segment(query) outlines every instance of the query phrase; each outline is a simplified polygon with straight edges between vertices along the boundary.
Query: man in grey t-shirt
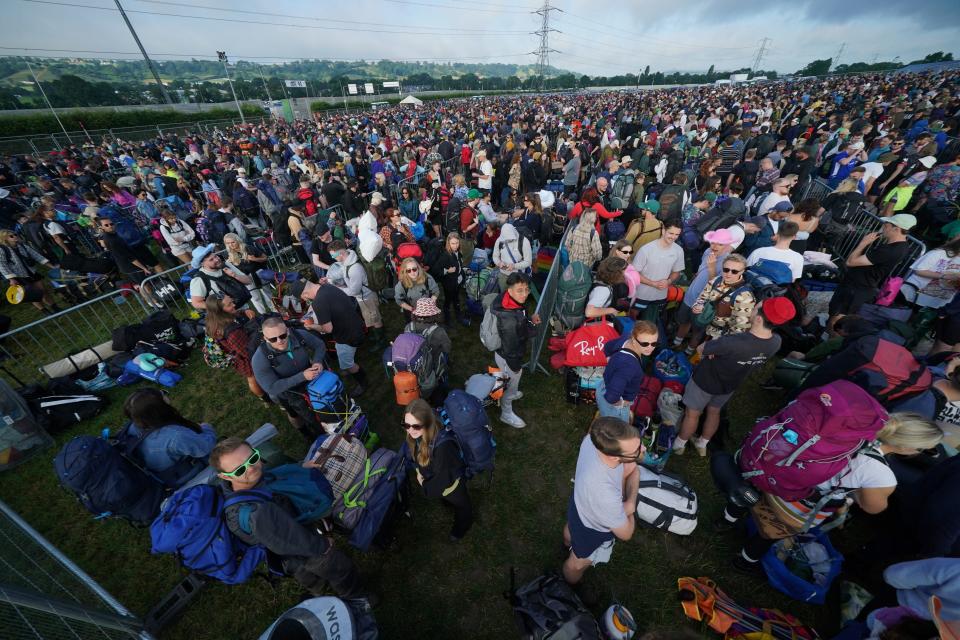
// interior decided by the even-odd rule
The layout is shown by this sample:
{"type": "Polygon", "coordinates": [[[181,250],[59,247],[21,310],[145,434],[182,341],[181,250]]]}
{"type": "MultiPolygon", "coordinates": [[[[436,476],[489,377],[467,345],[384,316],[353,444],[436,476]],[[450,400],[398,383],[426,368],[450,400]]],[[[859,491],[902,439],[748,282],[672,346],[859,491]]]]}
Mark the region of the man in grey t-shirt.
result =
{"type": "Polygon", "coordinates": [[[635,515],[639,482],[637,463],[643,452],[638,430],[620,419],[612,417],[599,417],[592,423],[589,434],[582,441],[576,469],[573,495],[568,503],[567,523],[564,528],[564,543],[571,549],[562,569],[564,579],[571,584],[579,582],[587,569],[591,566],[609,561],[615,538],[630,540],[635,528],[635,515]]]}
{"type": "Polygon", "coordinates": [[[668,220],[663,223],[661,238],[656,241],[647,243],[638,250],[632,264],[639,274],[640,281],[635,290],[635,306],[643,310],[640,319],[656,323],[659,315],[659,310],[667,296],[667,290],[680,276],[684,268],[684,251],[676,242],[682,230],[678,220],[668,220]]]}

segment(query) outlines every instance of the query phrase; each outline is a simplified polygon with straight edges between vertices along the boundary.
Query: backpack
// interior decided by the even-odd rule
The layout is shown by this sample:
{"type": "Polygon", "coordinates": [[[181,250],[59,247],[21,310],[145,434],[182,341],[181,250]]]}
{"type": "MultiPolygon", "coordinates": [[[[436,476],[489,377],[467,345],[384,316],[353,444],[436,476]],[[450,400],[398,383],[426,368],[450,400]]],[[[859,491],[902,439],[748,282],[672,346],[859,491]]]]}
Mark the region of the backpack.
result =
{"type": "Polygon", "coordinates": [[[371,490],[369,483],[361,495],[353,498],[356,503],[362,502],[359,518],[355,525],[348,541],[355,548],[363,552],[367,551],[372,544],[376,543],[385,548],[389,544],[392,531],[388,524],[395,521],[398,516],[405,513],[408,494],[407,471],[405,457],[380,448],[374,455],[381,453],[376,462],[370,465],[373,471],[384,470],[376,476],[371,490]]]}
{"type": "Polygon", "coordinates": [[[70,395],[47,395],[29,399],[29,403],[31,410],[43,428],[50,432],[56,432],[99,415],[106,407],[107,403],[104,398],[91,394],[72,394],[70,395]]]}
{"type": "Polygon", "coordinates": [[[321,434],[310,448],[306,460],[312,461],[323,474],[331,486],[332,494],[335,500],[339,501],[346,491],[355,483],[358,476],[363,472],[367,459],[367,452],[361,440],[345,434],[337,433],[333,434],[321,434]]]}
{"type": "Polygon", "coordinates": [[[458,197],[451,197],[448,203],[444,218],[443,229],[445,233],[460,232],[460,218],[462,210],[465,206],[458,197]]]}
{"type": "Polygon", "coordinates": [[[502,341],[499,332],[497,317],[493,312],[489,305],[485,309],[481,323],[480,330],[480,339],[484,347],[493,352],[499,350],[502,346],[502,341]]]}
{"type": "Polygon", "coordinates": [[[684,203],[684,197],[687,189],[684,186],[671,184],[664,188],[658,199],[661,206],[659,217],[663,220],[669,220],[678,218],[684,203]]]}
{"type": "Polygon", "coordinates": [[[389,286],[389,278],[383,252],[377,255],[374,259],[369,261],[365,260],[361,253],[357,252],[358,260],[366,272],[367,276],[367,286],[379,296],[381,292],[389,286]]]}
{"type": "Polygon", "coordinates": [[[707,232],[732,226],[745,212],[745,207],[742,200],[738,198],[730,198],[717,204],[700,217],[693,225],[694,230],[701,240],[707,232]]]}
{"type": "MultiPolygon", "coordinates": [[[[861,357],[863,364],[848,370],[843,377],[854,382],[870,392],[880,403],[887,405],[896,400],[901,401],[924,392],[931,387],[933,380],[932,374],[906,347],[877,335],[861,337],[848,347],[861,357]]],[[[840,358],[849,354],[846,349],[833,357],[840,358]]]]}
{"type": "Polygon", "coordinates": [[[55,470],[61,484],[76,495],[82,505],[99,519],[112,516],[122,517],[136,524],[149,524],[160,510],[160,506],[165,494],[165,488],[162,483],[135,463],[132,458],[133,449],[143,438],[136,438],[136,444],[126,439],[122,442],[111,442],[101,437],[85,435],[73,438],[62,448],[54,460],[55,470]]]}
{"type": "Polygon", "coordinates": [[[266,501],[272,497],[268,492],[257,490],[238,492],[225,499],[219,488],[202,483],[173,494],[150,527],[153,554],[173,553],[186,568],[232,585],[243,583],[251,577],[259,564],[267,558],[267,551],[262,545],[247,545],[231,533],[224,516],[224,509],[235,504],[266,501]]]}
{"type": "Polygon", "coordinates": [[[750,287],[756,300],[760,302],[768,298],[783,296],[786,291],[786,286],[793,282],[793,274],[789,265],[783,262],[761,258],[755,265],[748,267],[744,273],[744,280],[750,287]]]}
{"type": "Polygon", "coordinates": [[[350,413],[351,403],[346,393],[342,380],[334,373],[328,369],[324,369],[319,375],[307,384],[306,393],[307,404],[320,422],[332,423],[344,420],[350,413]]]}
{"type": "Polygon", "coordinates": [[[610,196],[611,206],[615,209],[624,209],[628,208],[634,187],[635,179],[635,172],[631,171],[619,174],[613,182],[610,196]]]}
{"type": "MultiPolygon", "coordinates": [[[[271,493],[275,493],[285,496],[291,503],[297,512],[297,522],[307,523],[319,520],[327,516],[333,506],[333,493],[330,484],[321,472],[315,468],[307,468],[295,463],[278,466],[263,473],[263,481],[265,488],[271,493]]],[[[249,527],[245,527],[241,516],[241,527],[246,532],[249,527]]]]}
{"type": "Polygon", "coordinates": [[[205,336],[202,348],[203,360],[210,368],[217,369],[226,369],[230,367],[233,360],[233,356],[224,352],[222,348],[218,342],[209,336],[205,336]]]}
{"type": "Polygon", "coordinates": [[[306,216],[314,216],[317,212],[318,209],[313,190],[310,188],[299,188],[296,194],[297,201],[303,204],[306,216]]]}
{"type": "Polygon", "coordinates": [[[407,258],[414,258],[419,262],[423,263],[423,252],[419,244],[412,242],[403,242],[397,247],[396,252],[397,259],[401,261],[407,258]]]}
{"type": "Polygon", "coordinates": [[[141,246],[146,243],[147,239],[146,235],[142,233],[135,223],[125,216],[120,210],[112,206],[108,205],[100,208],[99,217],[108,217],[114,224],[115,232],[126,245],[130,248],[135,248],[141,246]]]}
{"type": "Polygon", "coordinates": [[[639,521],[650,527],[681,535],[690,535],[697,527],[698,498],[694,489],[677,476],[665,473],[657,473],[643,466],[638,466],[640,476],[637,505],[637,516],[639,521]]]}
{"type": "Polygon", "coordinates": [[[630,224],[625,234],[624,239],[630,243],[635,253],[644,245],[661,237],[663,224],[655,215],[648,211],[642,210],[639,217],[634,219],[630,224]]]}
{"type": "Polygon", "coordinates": [[[586,304],[592,284],[592,275],[588,266],[578,262],[571,262],[562,272],[557,287],[557,301],[555,309],[556,316],[563,327],[567,330],[575,329],[583,323],[586,304]]]}
{"type": "Polygon", "coordinates": [[[199,277],[204,283],[206,291],[205,297],[214,292],[213,283],[216,283],[218,291],[229,296],[234,300],[235,304],[238,309],[244,306],[253,298],[246,286],[227,276],[215,277],[205,273],[201,270],[197,270],[194,277],[199,277]]]}
{"type": "Polygon", "coordinates": [[[382,447],[375,450],[364,463],[363,469],[355,481],[344,493],[337,502],[334,508],[333,517],[336,523],[348,530],[353,530],[361,518],[368,499],[372,493],[377,483],[398,454],[382,447]]]}
{"type": "Polygon", "coordinates": [[[435,446],[448,437],[452,437],[457,441],[466,467],[465,476],[468,480],[484,471],[493,469],[496,445],[483,403],[479,399],[463,390],[455,389],[448,394],[439,413],[440,419],[444,425],[433,445],[435,446]]]}
{"type": "Polygon", "coordinates": [[[531,640],[598,640],[602,638],[600,630],[593,616],[570,585],[557,575],[542,575],[520,588],[515,588],[515,571],[511,569],[511,589],[508,598],[524,638],[531,640]]]}
{"type": "MultiPolygon", "coordinates": [[[[437,329],[437,325],[431,325],[421,334],[405,328],[405,332],[399,336],[388,349],[389,353],[389,361],[395,373],[407,371],[415,373],[418,386],[423,396],[429,396],[446,375],[446,357],[441,353],[435,352],[429,342],[429,338],[437,329]]],[[[388,358],[385,352],[384,359],[388,358]]]]}
{"type": "Polygon", "coordinates": [[[875,398],[852,382],[839,380],[823,386],[805,390],[775,416],[758,420],[744,441],[738,455],[740,467],[744,477],[759,490],[789,501],[804,499],[813,493],[817,485],[838,475],[846,469],[851,458],[865,445],[873,441],[888,418],[886,411],[875,398]]]}
{"type": "Polygon", "coordinates": [[[603,238],[609,243],[614,243],[624,237],[626,233],[626,228],[623,222],[618,218],[614,218],[606,221],[603,226],[603,238]]]}

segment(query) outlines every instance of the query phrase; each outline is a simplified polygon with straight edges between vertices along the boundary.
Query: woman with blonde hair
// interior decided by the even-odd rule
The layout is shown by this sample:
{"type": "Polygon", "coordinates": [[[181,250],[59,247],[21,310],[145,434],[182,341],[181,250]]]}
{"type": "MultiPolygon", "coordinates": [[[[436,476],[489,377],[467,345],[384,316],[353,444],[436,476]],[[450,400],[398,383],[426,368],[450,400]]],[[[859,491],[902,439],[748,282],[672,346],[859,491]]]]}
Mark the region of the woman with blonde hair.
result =
{"type": "Polygon", "coordinates": [[[262,251],[243,242],[237,234],[229,233],[224,235],[224,245],[228,252],[227,262],[235,266],[242,272],[250,276],[252,281],[247,287],[251,295],[251,302],[258,313],[263,314],[277,311],[267,287],[259,277],[258,271],[268,266],[268,258],[262,251]]]}
{"type": "MultiPolygon", "coordinates": [[[[886,458],[891,455],[914,456],[939,444],[943,438],[943,431],[934,423],[915,413],[893,413],[872,442],[865,445],[850,458],[847,467],[834,477],[811,488],[811,496],[802,500],[790,501],[765,493],[761,493],[761,500],[750,509],[759,531],[746,541],[740,553],[734,560],[735,567],[748,572],[762,571],[759,564],[761,559],[776,541],[799,533],[810,526],[821,526],[828,521],[845,516],[849,508],[855,504],[868,514],[875,515],[887,509],[891,495],[897,487],[897,479],[886,458]]],[[[722,519],[731,526],[747,513],[747,509],[728,503],[722,519]]]]}
{"type": "Polygon", "coordinates": [[[458,542],[466,535],[473,522],[473,511],[464,476],[465,467],[459,446],[454,438],[448,436],[428,402],[422,399],[417,399],[408,404],[404,410],[402,424],[406,437],[401,451],[413,465],[418,484],[422,487],[425,497],[440,499],[454,508],[454,521],[450,536],[451,542],[458,542]]]}
{"type": "Polygon", "coordinates": [[[19,236],[9,230],[0,230],[0,274],[12,286],[18,285],[24,287],[25,295],[34,298],[32,305],[44,313],[51,314],[61,311],[54,301],[52,289],[45,278],[34,268],[38,265],[51,265],[50,261],[34,249],[27,242],[22,242],[19,236]]]}
{"type": "Polygon", "coordinates": [[[415,310],[417,301],[421,298],[431,297],[435,302],[439,295],[439,287],[435,279],[425,271],[415,257],[403,259],[398,270],[398,281],[394,288],[395,300],[404,312],[405,318],[409,321],[411,313],[415,310]]]}
{"type": "Polygon", "coordinates": [[[452,321],[451,306],[458,321],[464,326],[470,326],[470,321],[462,312],[460,300],[460,293],[464,286],[466,275],[462,258],[460,252],[461,241],[458,233],[452,232],[447,235],[443,252],[431,268],[439,280],[444,292],[443,313],[445,327],[450,327],[452,321]]]}

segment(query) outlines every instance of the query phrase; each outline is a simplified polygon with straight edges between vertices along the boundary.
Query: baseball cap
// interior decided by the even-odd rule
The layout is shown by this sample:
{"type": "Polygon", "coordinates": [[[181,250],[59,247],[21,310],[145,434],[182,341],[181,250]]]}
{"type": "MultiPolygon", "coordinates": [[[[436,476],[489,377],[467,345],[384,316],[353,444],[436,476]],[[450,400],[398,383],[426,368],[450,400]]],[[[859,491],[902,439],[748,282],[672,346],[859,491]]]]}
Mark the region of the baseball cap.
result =
{"type": "Polygon", "coordinates": [[[625,155],[621,157],[620,163],[621,165],[628,164],[632,164],[632,157],[629,155],[625,155]]]}
{"type": "Polygon", "coordinates": [[[773,325],[781,325],[793,319],[796,314],[796,309],[793,303],[787,298],[782,296],[765,299],[761,306],[761,311],[766,319],[773,325]]]}
{"type": "Polygon", "coordinates": [[[880,218],[881,222],[890,223],[902,229],[907,230],[911,229],[917,225],[917,218],[913,215],[900,213],[892,216],[880,218]]]}
{"type": "Polygon", "coordinates": [[[771,211],[780,212],[788,212],[793,210],[793,205],[788,201],[781,201],[772,207],[771,211]]]}

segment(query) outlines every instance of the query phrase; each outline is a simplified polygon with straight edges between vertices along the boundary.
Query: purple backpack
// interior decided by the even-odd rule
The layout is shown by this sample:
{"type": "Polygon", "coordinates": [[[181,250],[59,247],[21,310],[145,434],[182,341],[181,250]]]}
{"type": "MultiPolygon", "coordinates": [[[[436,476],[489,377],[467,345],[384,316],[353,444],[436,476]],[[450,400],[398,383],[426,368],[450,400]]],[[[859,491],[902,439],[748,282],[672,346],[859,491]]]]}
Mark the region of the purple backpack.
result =
{"type": "Polygon", "coordinates": [[[394,371],[402,371],[415,370],[421,356],[421,352],[425,341],[424,337],[418,334],[409,332],[400,334],[394,341],[391,348],[391,358],[393,365],[394,371]]]}
{"type": "Polygon", "coordinates": [[[758,421],[745,440],[739,453],[739,461],[743,476],[759,490],[789,501],[804,499],[812,494],[816,486],[843,472],[851,459],[863,446],[873,441],[888,418],[886,410],[866,391],[852,382],[840,380],[823,386],[804,390],[796,399],[775,415],[758,421]]]}

